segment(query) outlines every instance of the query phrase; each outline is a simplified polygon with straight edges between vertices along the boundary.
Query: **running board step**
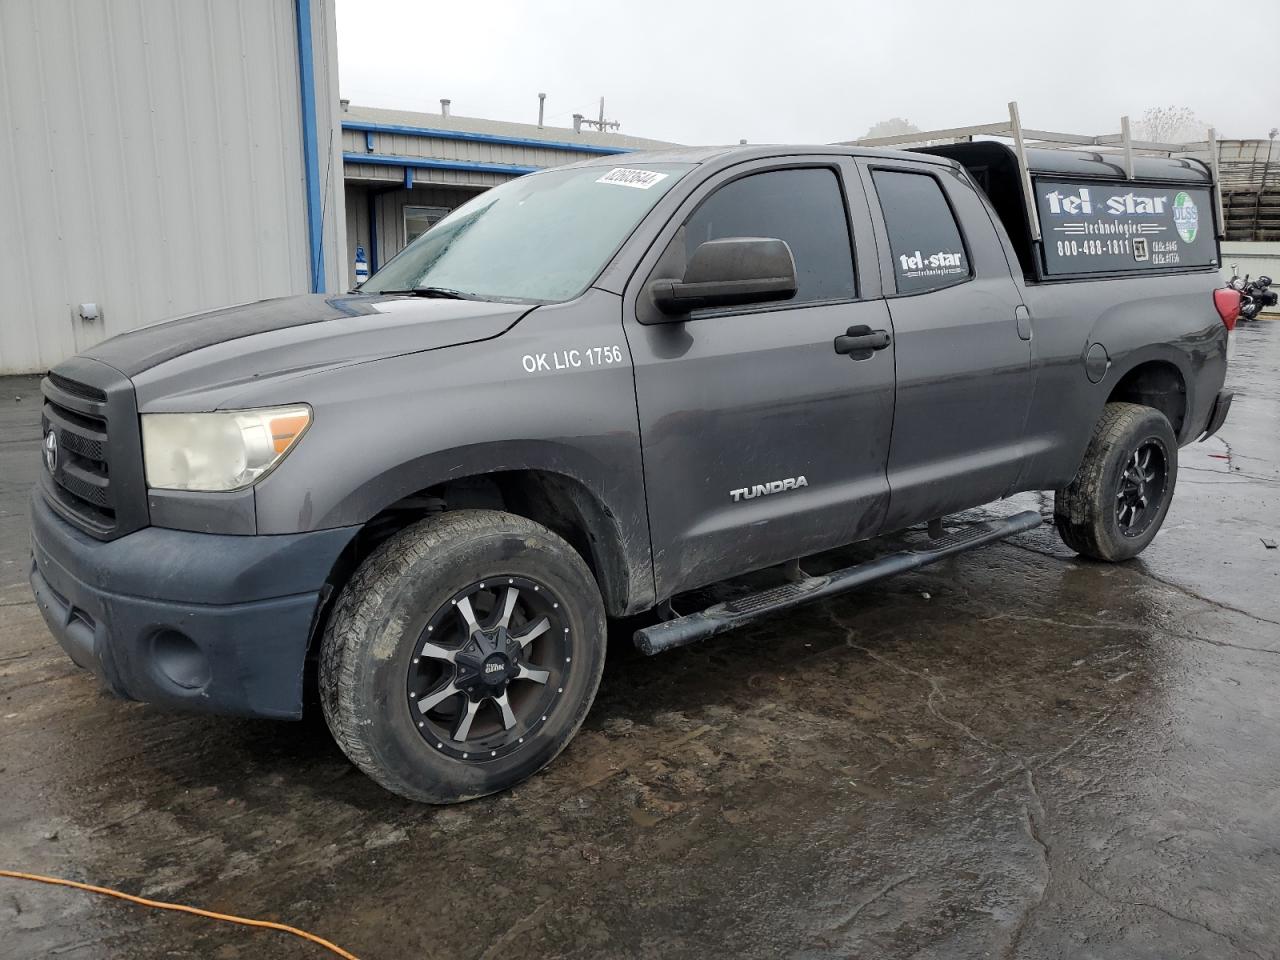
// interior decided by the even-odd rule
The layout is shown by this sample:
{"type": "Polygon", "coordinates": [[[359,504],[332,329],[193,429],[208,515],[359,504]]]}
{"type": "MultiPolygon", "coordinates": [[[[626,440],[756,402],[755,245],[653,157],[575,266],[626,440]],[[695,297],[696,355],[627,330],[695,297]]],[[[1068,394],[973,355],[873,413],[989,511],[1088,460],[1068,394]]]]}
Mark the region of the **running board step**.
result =
{"type": "Polygon", "coordinates": [[[759,618],[809,601],[838,594],[890,576],[920,568],[950,556],[983,546],[1041,526],[1042,516],[1036,511],[1025,511],[1004,519],[988,521],[964,528],[910,549],[895,552],[818,577],[809,577],[714,605],[702,611],[637,630],[633,638],[636,647],[645,655],[652,655],[697,642],[742,626],[759,618]]]}

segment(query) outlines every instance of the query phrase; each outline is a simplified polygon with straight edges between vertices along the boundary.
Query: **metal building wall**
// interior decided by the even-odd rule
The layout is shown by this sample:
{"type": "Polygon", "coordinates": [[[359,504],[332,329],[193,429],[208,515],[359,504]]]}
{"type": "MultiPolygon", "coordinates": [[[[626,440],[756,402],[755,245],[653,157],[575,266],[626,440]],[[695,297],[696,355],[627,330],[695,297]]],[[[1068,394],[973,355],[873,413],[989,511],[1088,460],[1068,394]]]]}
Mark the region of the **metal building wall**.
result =
{"type": "MultiPolygon", "coordinates": [[[[41,371],[98,340],[142,324],[227,304],[308,291],[311,287],[298,62],[297,0],[0,0],[0,288],[6,292],[0,312],[0,372],[41,371]],[[96,302],[102,319],[87,323],[78,318],[78,305],[96,302]]],[[[328,287],[339,290],[346,280],[333,0],[310,0],[328,287]]]]}

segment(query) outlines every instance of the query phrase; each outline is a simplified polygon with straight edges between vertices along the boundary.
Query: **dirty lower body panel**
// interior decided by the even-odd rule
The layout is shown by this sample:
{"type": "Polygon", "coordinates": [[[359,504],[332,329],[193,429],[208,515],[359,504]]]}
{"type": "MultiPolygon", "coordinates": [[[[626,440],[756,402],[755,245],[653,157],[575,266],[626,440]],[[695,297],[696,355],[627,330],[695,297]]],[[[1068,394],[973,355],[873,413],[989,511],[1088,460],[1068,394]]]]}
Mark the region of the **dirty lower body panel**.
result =
{"type": "Polygon", "coordinates": [[[81,533],[51,510],[37,492],[32,498],[30,585],[37,605],[54,637],[75,663],[99,676],[110,691],[124,697],[182,709],[281,718],[300,718],[302,711],[304,662],[326,575],[353,534],[348,529],[285,537],[220,536],[149,527],[108,543],[81,533]]]}

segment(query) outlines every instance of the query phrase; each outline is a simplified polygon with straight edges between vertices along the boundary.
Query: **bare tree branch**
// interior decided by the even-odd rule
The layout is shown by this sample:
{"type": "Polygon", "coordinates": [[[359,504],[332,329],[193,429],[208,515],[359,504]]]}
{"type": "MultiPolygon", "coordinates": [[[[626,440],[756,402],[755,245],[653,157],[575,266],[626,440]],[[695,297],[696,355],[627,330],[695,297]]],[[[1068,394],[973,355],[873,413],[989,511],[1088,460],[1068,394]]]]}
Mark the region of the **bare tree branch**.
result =
{"type": "Polygon", "coordinates": [[[896,136],[920,132],[920,128],[908,120],[902,118],[894,117],[877,122],[870,127],[861,139],[896,136]]]}
{"type": "Polygon", "coordinates": [[[1189,107],[1173,105],[1147,108],[1137,126],[1139,138],[1151,141],[1170,143],[1181,143],[1201,139],[1208,125],[1202,122],[1189,107]]]}

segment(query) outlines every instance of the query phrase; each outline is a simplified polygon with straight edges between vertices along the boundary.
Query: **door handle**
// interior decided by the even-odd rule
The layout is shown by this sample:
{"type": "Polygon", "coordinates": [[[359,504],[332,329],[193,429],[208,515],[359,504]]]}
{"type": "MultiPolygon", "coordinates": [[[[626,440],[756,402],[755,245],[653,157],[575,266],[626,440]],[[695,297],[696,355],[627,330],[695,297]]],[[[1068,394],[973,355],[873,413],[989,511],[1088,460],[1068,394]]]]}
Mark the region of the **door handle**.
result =
{"type": "Polygon", "coordinates": [[[872,330],[868,325],[856,325],[848,328],[845,335],[837,336],[834,341],[835,353],[848,355],[855,360],[862,360],[870,358],[874,352],[888,347],[891,341],[889,332],[882,329],[872,330]]]}

